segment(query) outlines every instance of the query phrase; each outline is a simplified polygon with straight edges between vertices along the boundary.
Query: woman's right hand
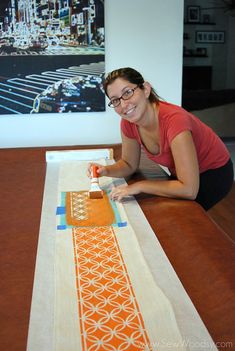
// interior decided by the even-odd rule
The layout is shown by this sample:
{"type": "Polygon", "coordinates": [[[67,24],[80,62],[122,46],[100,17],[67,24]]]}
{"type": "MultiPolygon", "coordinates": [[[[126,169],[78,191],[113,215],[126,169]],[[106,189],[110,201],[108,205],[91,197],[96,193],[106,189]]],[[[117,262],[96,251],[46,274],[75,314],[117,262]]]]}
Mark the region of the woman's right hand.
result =
{"type": "Polygon", "coordinates": [[[99,176],[99,177],[104,176],[108,175],[107,174],[106,166],[100,165],[102,164],[93,163],[89,163],[88,165],[87,172],[87,176],[90,178],[92,178],[92,167],[93,165],[97,166],[97,172],[99,176]]]}

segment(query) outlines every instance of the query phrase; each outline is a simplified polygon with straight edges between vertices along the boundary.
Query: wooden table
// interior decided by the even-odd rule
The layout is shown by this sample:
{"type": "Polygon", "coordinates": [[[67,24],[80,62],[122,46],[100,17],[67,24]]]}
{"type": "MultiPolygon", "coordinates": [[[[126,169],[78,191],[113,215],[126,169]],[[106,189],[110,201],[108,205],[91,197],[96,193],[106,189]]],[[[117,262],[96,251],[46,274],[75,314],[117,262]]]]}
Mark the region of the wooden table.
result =
{"type": "MultiPolygon", "coordinates": [[[[202,208],[192,201],[184,201],[146,196],[139,196],[137,199],[141,207],[180,279],[199,313],[213,339],[221,349],[232,349],[235,345],[234,327],[235,323],[235,289],[234,270],[235,254],[234,245],[227,235],[210,220],[202,208]],[[161,220],[156,220],[156,212],[161,220]],[[174,231],[170,230],[174,226],[174,231]]],[[[1,312],[0,337],[1,351],[22,351],[26,349],[32,291],[43,194],[45,174],[46,173],[45,150],[51,150],[66,149],[62,147],[55,148],[1,149],[0,154],[1,169],[0,173],[1,223],[1,240],[0,273],[1,286],[0,295],[0,308],[1,312]]],[[[120,158],[120,145],[114,145],[114,154],[116,158],[120,158]]],[[[68,149],[75,149],[82,148],[72,146],[68,149]]]]}

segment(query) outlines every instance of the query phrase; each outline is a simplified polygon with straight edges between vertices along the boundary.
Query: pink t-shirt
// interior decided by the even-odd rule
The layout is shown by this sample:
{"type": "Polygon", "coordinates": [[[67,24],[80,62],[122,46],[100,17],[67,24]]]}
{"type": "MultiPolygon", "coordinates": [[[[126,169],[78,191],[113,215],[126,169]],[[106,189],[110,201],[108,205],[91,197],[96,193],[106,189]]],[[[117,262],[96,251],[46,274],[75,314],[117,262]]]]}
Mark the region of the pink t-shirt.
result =
{"type": "Polygon", "coordinates": [[[226,164],[230,157],[229,152],[219,137],[214,133],[212,129],[207,126],[196,117],[179,106],[160,101],[159,106],[159,124],[160,146],[160,152],[156,155],[151,154],[143,145],[136,125],[123,119],[121,121],[121,129],[125,136],[136,139],[142,146],[147,156],[152,160],[158,164],[168,167],[172,174],[175,174],[175,166],[170,146],[173,139],[182,132],[187,130],[191,131],[197,153],[200,173],[205,172],[206,170],[218,168],[226,164]]]}

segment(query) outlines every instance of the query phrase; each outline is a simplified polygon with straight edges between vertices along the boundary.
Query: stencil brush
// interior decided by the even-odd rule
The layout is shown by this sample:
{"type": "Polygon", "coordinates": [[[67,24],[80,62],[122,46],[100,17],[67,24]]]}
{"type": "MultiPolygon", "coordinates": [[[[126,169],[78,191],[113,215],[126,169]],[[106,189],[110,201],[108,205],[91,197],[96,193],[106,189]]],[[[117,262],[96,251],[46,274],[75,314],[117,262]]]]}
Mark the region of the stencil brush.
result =
{"type": "Polygon", "coordinates": [[[97,173],[98,167],[96,165],[92,165],[91,173],[92,175],[91,183],[91,187],[89,191],[89,198],[92,199],[99,199],[103,198],[103,192],[100,188],[99,185],[98,176],[99,178],[98,171],[97,173]]]}

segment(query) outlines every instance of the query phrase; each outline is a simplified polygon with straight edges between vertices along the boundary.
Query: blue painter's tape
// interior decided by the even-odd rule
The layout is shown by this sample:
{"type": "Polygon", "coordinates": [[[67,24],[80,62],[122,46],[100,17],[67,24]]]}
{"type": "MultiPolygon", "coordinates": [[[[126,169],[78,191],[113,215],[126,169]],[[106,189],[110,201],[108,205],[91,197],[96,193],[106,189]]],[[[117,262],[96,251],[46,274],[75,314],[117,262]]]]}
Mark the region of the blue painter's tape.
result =
{"type": "Polygon", "coordinates": [[[66,213],[66,208],[63,206],[58,206],[56,211],[56,215],[61,215],[66,213]]]}
{"type": "Polygon", "coordinates": [[[127,226],[127,222],[121,222],[117,223],[118,225],[118,227],[123,227],[127,226]]]}
{"type": "Polygon", "coordinates": [[[66,203],[66,192],[61,192],[61,204],[60,205],[64,207],[65,207],[66,203]]]}
{"type": "Polygon", "coordinates": [[[57,228],[57,230],[63,230],[67,229],[67,226],[65,225],[58,225],[57,228]]]}
{"type": "MultiPolygon", "coordinates": [[[[113,201],[109,198],[110,203],[112,208],[114,212],[115,218],[115,222],[117,223],[121,222],[121,218],[115,202],[113,201]]],[[[110,191],[106,193],[108,194],[109,196],[110,191]]]]}

